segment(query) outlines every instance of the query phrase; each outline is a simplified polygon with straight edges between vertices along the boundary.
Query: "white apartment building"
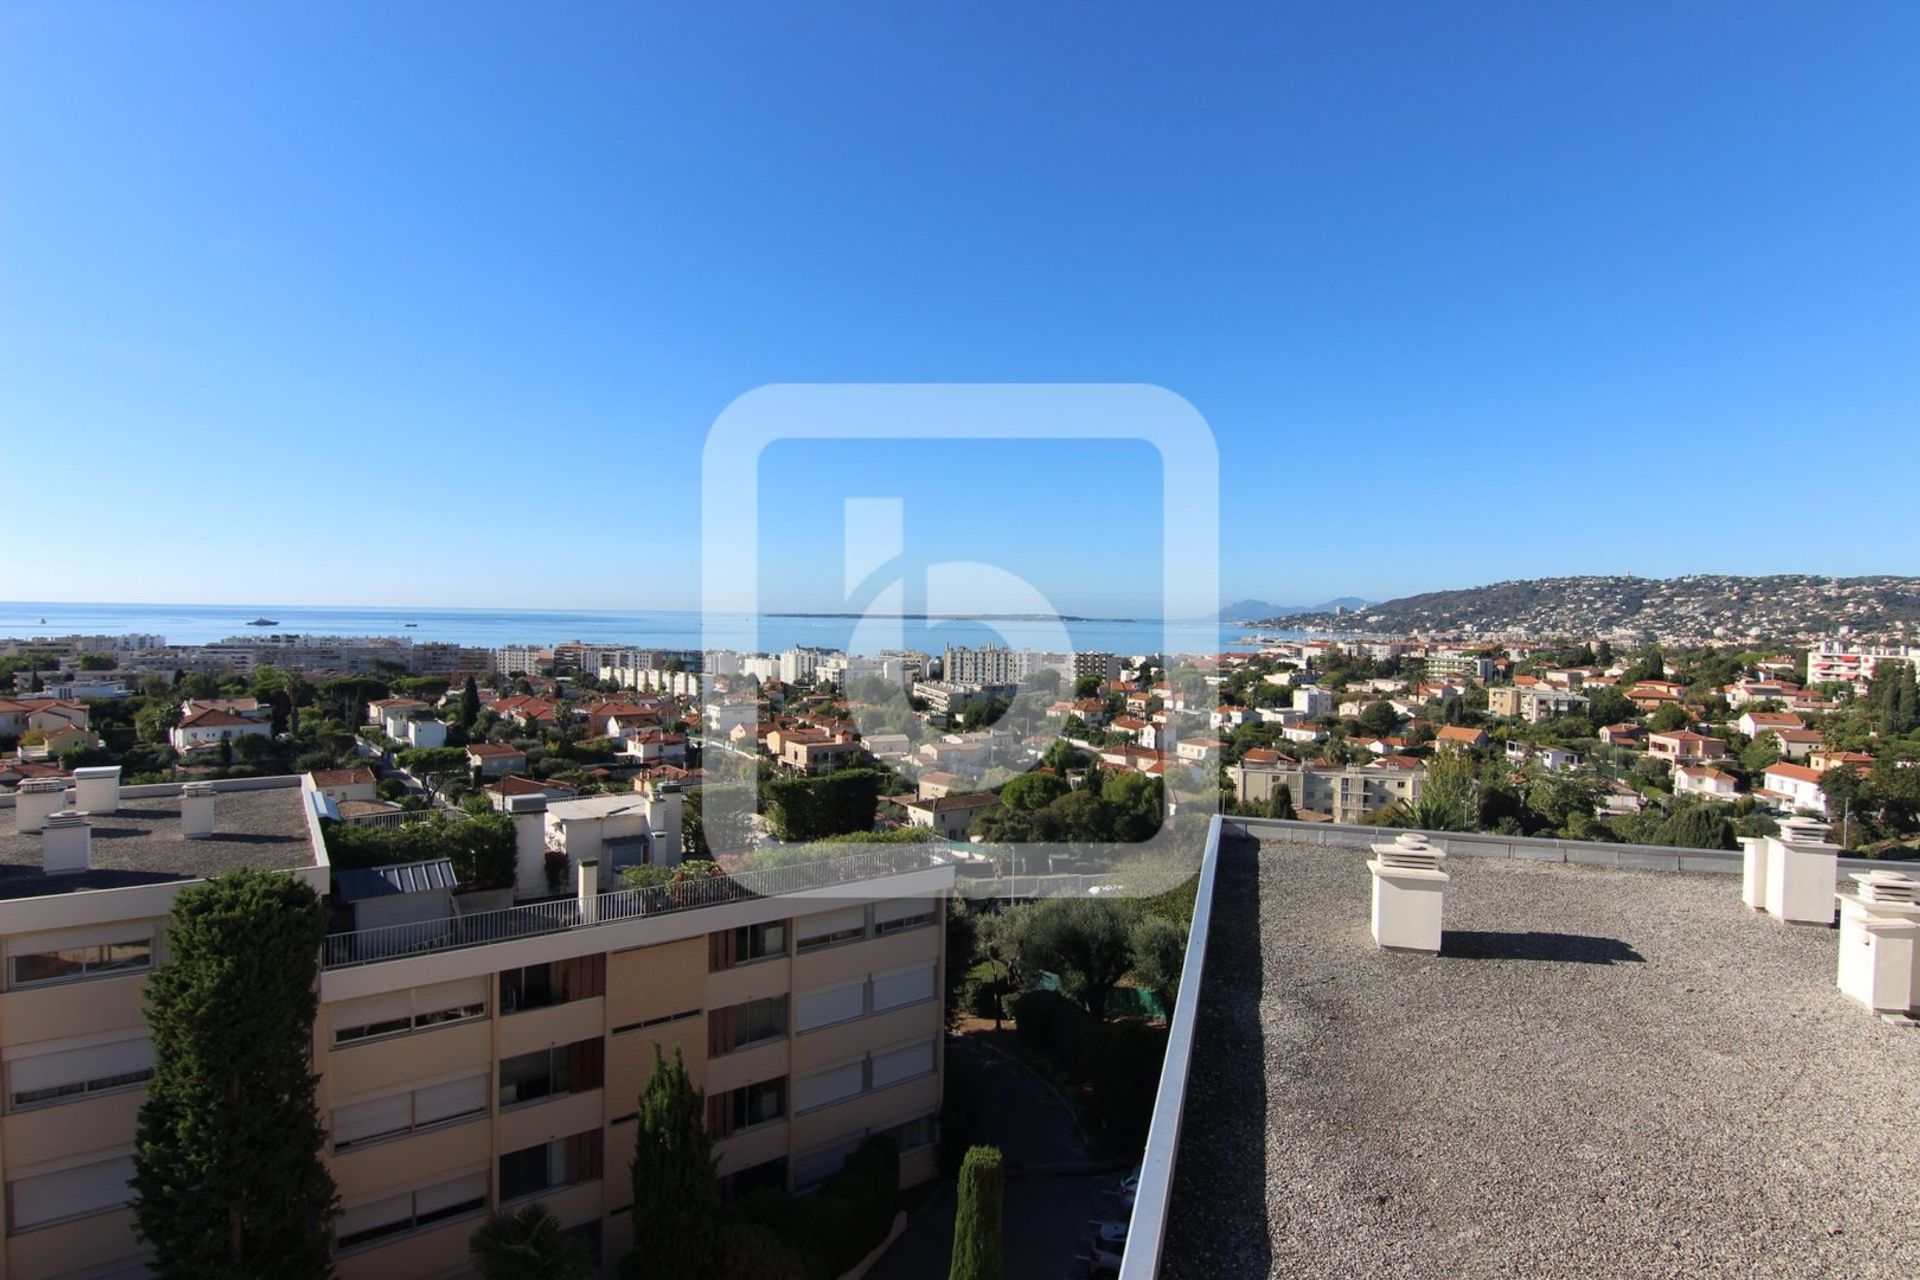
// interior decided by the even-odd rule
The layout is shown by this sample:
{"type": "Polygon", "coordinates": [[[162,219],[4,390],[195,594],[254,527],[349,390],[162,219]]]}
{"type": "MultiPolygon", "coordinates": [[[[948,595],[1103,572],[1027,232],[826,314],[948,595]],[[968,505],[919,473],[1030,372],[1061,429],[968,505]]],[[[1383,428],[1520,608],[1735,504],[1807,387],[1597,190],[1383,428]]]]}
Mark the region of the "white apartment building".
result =
{"type": "Polygon", "coordinates": [[[508,645],[493,650],[493,671],[507,676],[538,675],[552,660],[551,652],[535,646],[521,645],[508,645]]]}
{"type": "Polygon", "coordinates": [[[1808,684],[1870,682],[1879,663],[1892,660],[1920,664],[1920,647],[1896,645],[1890,646],[1862,646],[1839,640],[1822,642],[1812,647],[1808,655],[1808,684]]]}
{"type": "Polygon", "coordinates": [[[312,1054],[328,1139],[322,1156],[340,1192],[333,1267],[342,1280],[469,1274],[468,1238],[487,1211],[542,1200],[569,1230],[596,1240],[610,1276],[629,1243],[627,1159],[655,1047],[683,1054],[695,1087],[704,1090],[723,1188],[805,1187],[826,1178],[866,1135],[891,1134],[901,1147],[903,1184],[932,1178],[942,1070],[943,909],[955,871],[938,851],[894,845],[774,874],[743,872],[699,890],[621,890],[604,882],[624,840],[677,857],[678,831],[671,792],[645,797],[635,810],[517,796],[510,806],[520,837],[521,880],[541,894],[458,894],[446,861],[333,875],[319,831],[322,792],[293,778],[133,788],[90,774],[74,796],[57,780],[0,803],[0,1175],[5,1185],[0,1271],[8,1280],[144,1275],[129,1185],[136,1117],[155,1061],[141,1006],[148,975],[166,962],[165,929],[173,895],[202,877],[242,866],[286,872],[335,897],[353,928],[328,936],[322,956],[312,1054]],[[543,867],[549,850],[565,854],[571,891],[548,899],[543,867]],[[403,891],[362,897],[370,876],[403,891]],[[112,823],[114,838],[94,840],[93,824],[112,823]]]}
{"type": "Polygon", "coordinates": [[[1015,650],[997,646],[978,647],[948,646],[943,653],[942,678],[947,683],[1008,685],[1024,682],[1040,670],[1051,669],[1060,672],[1064,678],[1073,678],[1074,662],[1064,655],[1026,649],[1015,650]]]}

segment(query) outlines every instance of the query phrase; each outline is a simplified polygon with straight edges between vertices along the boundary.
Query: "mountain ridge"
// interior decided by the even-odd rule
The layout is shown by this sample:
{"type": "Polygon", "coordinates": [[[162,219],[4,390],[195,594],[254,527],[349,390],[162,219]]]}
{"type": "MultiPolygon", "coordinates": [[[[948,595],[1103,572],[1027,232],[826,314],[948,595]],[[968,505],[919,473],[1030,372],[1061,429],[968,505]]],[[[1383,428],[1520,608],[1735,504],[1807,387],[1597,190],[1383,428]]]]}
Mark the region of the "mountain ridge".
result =
{"type": "Polygon", "coordinates": [[[1523,635],[1705,641],[1736,639],[1802,639],[1831,636],[1843,626],[1861,637],[1891,636],[1920,628],[1920,577],[1893,575],[1842,577],[1801,574],[1757,575],[1700,574],[1665,579],[1595,575],[1510,580],[1466,588],[1427,592],[1365,606],[1340,616],[1324,609],[1303,615],[1275,614],[1257,621],[1299,629],[1337,629],[1349,632],[1466,636],[1523,635]]]}

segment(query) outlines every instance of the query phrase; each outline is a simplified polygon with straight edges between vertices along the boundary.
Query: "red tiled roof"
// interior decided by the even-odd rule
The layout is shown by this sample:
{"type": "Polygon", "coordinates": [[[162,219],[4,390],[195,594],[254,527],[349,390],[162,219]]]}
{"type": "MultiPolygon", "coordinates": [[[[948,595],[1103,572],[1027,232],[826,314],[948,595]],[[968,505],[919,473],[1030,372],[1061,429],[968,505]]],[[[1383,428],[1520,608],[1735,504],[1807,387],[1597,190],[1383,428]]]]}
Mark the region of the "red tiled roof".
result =
{"type": "Polygon", "coordinates": [[[365,767],[350,768],[316,771],[310,775],[317,787],[337,787],[373,783],[375,779],[372,769],[365,767]]]}
{"type": "Polygon", "coordinates": [[[180,722],[180,727],[226,727],[247,726],[264,727],[261,722],[214,709],[208,709],[185,719],[180,722]]]}

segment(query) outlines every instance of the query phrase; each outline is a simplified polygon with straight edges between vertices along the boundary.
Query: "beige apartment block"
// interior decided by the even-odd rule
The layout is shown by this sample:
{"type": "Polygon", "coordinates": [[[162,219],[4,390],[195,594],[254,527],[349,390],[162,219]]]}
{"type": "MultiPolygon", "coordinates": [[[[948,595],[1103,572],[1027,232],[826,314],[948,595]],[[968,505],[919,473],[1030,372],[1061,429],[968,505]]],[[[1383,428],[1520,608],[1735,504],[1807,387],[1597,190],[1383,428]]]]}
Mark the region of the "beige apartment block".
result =
{"type": "MultiPolygon", "coordinates": [[[[470,1274],[466,1240],[487,1210],[540,1200],[595,1247],[610,1274],[628,1246],[635,1111],[658,1049],[682,1055],[706,1105],[726,1192],[765,1186],[802,1190],[827,1178],[867,1135],[891,1134],[901,1147],[903,1185],[932,1177],[942,1073],[944,910],[955,872],[934,850],[896,845],[830,861],[745,874],[696,894],[595,892],[597,867],[576,868],[577,894],[466,910],[443,889],[416,894],[416,909],[366,917],[403,922],[353,932],[350,907],[323,952],[314,1051],[330,1166],[344,1209],[335,1226],[337,1274],[344,1279],[470,1274]]],[[[81,811],[72,793],[28,802],[26,833],[0,804],[0,1068],[0,1171],[5,1177],[0,1280],[144,1275],[128,1185],[136,1119],[153,1060],[141,1006],[147,974],[165,961],[163,934],[173,894],[201,878],[241,865],[284,870],[328,893],[333,879],[318,832],[325,801],[298,778],[228,783],[209,795],[182,795],[180,786],[96,789],[81,811]],[[211,836],[186,839],[211,808],[211,836]]],[[[522,857],[544,855],[544,844],[523,842],[522,857]]],[[[545,815],[525,810],[516,819],[538,827],[545,815]]]]}

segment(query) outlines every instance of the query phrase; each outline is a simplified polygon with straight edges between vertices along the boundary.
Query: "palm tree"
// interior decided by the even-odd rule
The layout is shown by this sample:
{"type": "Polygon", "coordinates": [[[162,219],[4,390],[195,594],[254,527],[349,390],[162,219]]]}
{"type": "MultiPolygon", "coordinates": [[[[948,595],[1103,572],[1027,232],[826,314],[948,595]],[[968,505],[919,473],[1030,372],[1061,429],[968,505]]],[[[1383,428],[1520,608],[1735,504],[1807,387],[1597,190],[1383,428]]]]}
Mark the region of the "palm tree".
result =
{"type": "Polygon", "coordinates": [[[591,1259],[584,1241],[564,1235],[554,1214],[543,1203],[534,1202],[513,1212],[497,1211],[490,1213],[470,1238],[469,1251],[486,1280],[587,1280],[591,1271],[591,1259]]]}

